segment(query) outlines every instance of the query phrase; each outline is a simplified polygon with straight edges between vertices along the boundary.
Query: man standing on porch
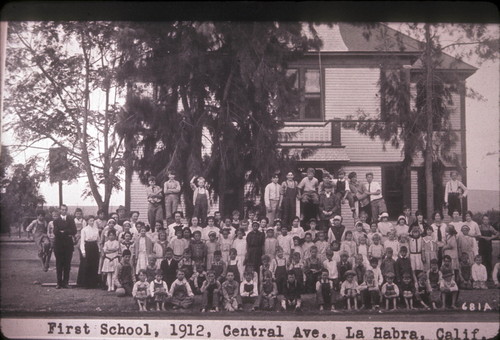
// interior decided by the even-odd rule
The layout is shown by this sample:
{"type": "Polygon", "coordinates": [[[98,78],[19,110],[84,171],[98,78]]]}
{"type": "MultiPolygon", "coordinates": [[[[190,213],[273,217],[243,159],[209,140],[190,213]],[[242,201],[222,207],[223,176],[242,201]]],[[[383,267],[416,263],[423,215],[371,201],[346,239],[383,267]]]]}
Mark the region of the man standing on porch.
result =
{"type": "Polygon", "coordinates": [[[371,223],[378,221],[380,214],[387,211],[386,204],[384,199],[382,195],[382,191],[380,183],[373,181],[373,172],[367,172],[366,177],[367,183],[364,184],[366,190],[366,194],[369,195],[372,214],[372,219],[371,223]]]}
{"type": "Polygon", "coordinates": [[[278,183],[279,178],[277,173],[272,176],[272,182],[267,185],[265,189],[264,197],[264,201],[266,208],[266,212],[267,212],[266,216],[271,224],[278,216],[277,211],[280,205],[281,197],[281,187],[278,183]]]}
{"type": "Polygon", "coordinates": [[[350,191],[353,193],[355,198],[358,202],[358,216],[360,216],[361,212],[364,211],[368,217],[367,219],[367,223],[371,223],[371,214],[372,216],[370,201],[369,197],[366,193],[365,187],[358,181],[356,172],[351,172],[348,174],[350,191]]]}
{"type": "Polygon", "coordinates": [[[445,204],[448,208],[448,215],[452,217],[453,211],[458,210],[460,217],[462,214],[462,203],[461,199],[467,196],[468,190],[462,182],[457,179],[457,171],[451,171],[450,174],[451,180],[447,182],[445,189],[444,200],[445,204]]]}

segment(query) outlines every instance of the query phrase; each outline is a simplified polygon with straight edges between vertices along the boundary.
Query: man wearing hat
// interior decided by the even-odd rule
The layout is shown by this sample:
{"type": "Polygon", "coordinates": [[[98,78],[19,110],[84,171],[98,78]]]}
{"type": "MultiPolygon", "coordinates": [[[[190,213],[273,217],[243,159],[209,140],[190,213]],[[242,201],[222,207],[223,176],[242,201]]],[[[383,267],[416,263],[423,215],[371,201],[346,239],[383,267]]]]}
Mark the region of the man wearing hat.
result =
{"type": "Polygon", "coordinates": [[[335,215],[340,215],[340,201],[338,197],[333,193],[333,184],[329,183],[324,183],[324,192],[320,194],[319,207],[319,212],[320,220],[319,222],[321,230],[327,230],[329,227],[329,220],[335,215]]]}
{"type": "Polygon", "coordinates": [[[264,196],[264,200],[266,208],[266,216],[269,221],[274,221],[278,216],[278,209],[280,205],[281,199],[281,187],[278,183],[279,175],[275,173],[272,177],[272,182],[267,185],[265,189],[264,196]]]}

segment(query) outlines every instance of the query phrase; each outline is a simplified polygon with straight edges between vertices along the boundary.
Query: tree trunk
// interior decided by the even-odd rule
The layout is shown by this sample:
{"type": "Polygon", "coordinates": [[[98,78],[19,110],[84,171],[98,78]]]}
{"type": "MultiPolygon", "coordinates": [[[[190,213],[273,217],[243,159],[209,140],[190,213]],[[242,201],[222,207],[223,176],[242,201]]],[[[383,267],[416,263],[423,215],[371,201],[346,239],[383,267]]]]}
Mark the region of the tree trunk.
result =
{"type": "Polygon", "coordinates": [[[433,171],[433,107],[432,103],[433,95],[433,75],[432,73],[433,69],[432,58],[432,43],[430,33],[430,26],[427,22],[425,25],[425,40],[426,44],[424,62],[426,79],[425,83],[426,97],[426,123],[427,121],[425,160],[426,194],[426,198],[427,220],[430,221],[434,210],[434,194],[433,171]]]}

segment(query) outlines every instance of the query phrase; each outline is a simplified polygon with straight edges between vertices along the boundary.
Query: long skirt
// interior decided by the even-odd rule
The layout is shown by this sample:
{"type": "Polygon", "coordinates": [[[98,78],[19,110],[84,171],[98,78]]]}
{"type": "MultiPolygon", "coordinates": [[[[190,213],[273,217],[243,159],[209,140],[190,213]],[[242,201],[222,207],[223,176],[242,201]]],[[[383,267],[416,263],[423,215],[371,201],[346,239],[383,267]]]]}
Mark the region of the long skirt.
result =
{"type": "Polygon", "coordinates": [[[83,282],[85,287],[90,288],[94,288],[98,286],[99,280],[98,270],[99,260],[99,256],[100,258],[97,242],[85,242],[85,249],[86,255],[84,263],[85,264],[83,278],[83,282]]]}

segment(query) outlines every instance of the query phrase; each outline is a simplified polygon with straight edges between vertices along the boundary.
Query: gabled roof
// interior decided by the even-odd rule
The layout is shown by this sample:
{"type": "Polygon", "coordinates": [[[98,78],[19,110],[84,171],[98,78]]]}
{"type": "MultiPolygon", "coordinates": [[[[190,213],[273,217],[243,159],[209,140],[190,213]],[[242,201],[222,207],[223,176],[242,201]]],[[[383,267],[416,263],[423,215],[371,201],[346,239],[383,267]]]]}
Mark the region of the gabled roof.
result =
{"type": "MultiPolygon", "coordinates": [[[[320,52],[339,52],[378,53],[388,52],[409,54],[419,58],[424,48],[423,43],[384,24],[376,23],[369,26],[365,24],[341,23],[335,23],[331,24],[323,24],[315,25],[315,28],[323,42],[320,52]]],[[[477,68],[447,54],[442,53],[439,69],[452,69],[476,72],[477,68]]],[[[418,58],[411,68],[419,69],[422,64],[418,58]]],[[[304,24],[304,29],[308,32],[308,28],[304,24]]]]}

